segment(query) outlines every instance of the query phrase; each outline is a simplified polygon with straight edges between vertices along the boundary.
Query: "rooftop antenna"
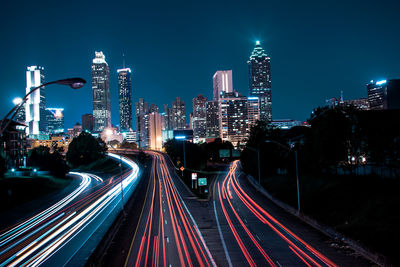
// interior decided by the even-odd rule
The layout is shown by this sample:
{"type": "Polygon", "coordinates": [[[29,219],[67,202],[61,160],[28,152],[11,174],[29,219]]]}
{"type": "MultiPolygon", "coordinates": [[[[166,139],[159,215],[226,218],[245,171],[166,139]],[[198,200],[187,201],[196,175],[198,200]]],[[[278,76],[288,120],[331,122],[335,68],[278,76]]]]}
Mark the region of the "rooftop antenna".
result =
{"type": "Polygon", "coordinates": [[[124,52],[122,56],[123,56],[123,67],[125,70],[125,57],[124,52]]]}
{"type": "Polygon", "coordinates": [[[344,103],[343,96],[343,90],[341,90],[340,103],[344,103]]]}

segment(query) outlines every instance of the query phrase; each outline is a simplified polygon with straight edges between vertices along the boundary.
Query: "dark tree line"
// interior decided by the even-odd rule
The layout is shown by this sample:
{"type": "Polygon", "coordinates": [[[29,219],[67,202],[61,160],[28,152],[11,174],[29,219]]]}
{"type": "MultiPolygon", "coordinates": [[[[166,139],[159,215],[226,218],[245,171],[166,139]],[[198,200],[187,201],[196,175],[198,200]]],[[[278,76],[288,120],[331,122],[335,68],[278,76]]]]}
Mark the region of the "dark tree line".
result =
{"type": "Polygon", "coordinates": [[[260,153],[261,163],[261,171],[263,176],[285,172],[294,172],[294,150],[298,150],[299,167],[303,173],[336,173],[339,167],[351,172],[356,165],[367,164],[374,166],[382,166],[396,169],[400,168],[400,131],[400,123],[398,119],[400,114],[399,110],[363,111],[359,110],[353,106],[340,106],[333,108],[316,108],[308,121],[311,127],[298,126],[287,130],[277,129],[263,122],[258,122],[251,130],[249,139],[241,157],[244,170],[257,176],[257,149],[260,153]]]}
{"type": "Polygon", "coordinates": [[[50,148],[45,146],[41,146],[34,148],[30,151],[28,156],[27,165],[33,167],[37,168],[40,170],[45,170],[49,171],[53,176],[58,177],[64,178],[67,172],[69,172],[69,168],[64,158],[60,152],[56,150],[52,153],[50,153],[50,148]]]}
{"type": "Polygon", "coordinates": [[[104,157],[107,150],[107,146],[101,138],[94,138],[91,134],[86,132],[82,132],[79,136],[74,138],[68,147],[68,151],[66,155],[67,162],[76,167],[81,165],[85,165],[104,157]]]}
{"type": "Polygon", "coordinates": [[[186,163],[186,167],[191,169],[198,170],[206,170],[207,161],[216,162],[220,162],[223,160],[220,157],[219,151],[222,149],[232,150],[233,146],[230,142],[222,141],[219,137],[213,142],[206,143],[200,144],[195,144],[191,142],[186,142],[174,139],[170,139],[164,144],[164,148],[175,164],[179,167],[184,165],[184,147],[185,145],[186,163]]]}

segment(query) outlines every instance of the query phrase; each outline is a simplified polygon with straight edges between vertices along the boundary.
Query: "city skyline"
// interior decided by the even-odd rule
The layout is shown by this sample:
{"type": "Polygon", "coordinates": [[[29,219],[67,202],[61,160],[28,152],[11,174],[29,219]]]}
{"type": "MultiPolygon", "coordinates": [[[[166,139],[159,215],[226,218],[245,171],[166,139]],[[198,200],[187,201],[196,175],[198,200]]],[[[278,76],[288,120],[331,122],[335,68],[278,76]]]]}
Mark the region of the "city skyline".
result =
{"type": "MultiPolygon", "coordinates": [[[[263,47],[271,58],[273,101],[273,119],[307,119],[314,107],[324,105],[325,99],[344,91],[345,99],[353,99],[366,96],[365,84],[370,80],[399,78],[400,53],[397,48],[400,41],[393,33],[400,23],[395,19],[398,2],[388,2],[384,5],[364,1],[361,7],[355,4],[347,5],[342,1],[329,5],[317,5],[311,2],[301,6],[293,1],[288,11],[284,4],[252,4],[258,9],[250,9],[233,3],[215,24],[207,22],[201,27],[195,24],[196,18],[205,12],[212,22],[217,15],[206,5],[187,4],[179,6],[187,13],[170,10],[164,13],[167,6],[162,5],[154,12],[158,17],[152,25],[143,25],[144,17],[140,13],[146,14],[152,7],[145,5],[130,5],[137,16],[119,16],[129,11],[114,6],[105,4],[101,11],[112,18],[119,17],[133,29],[129,36],[122,34],[114,22],[104,28],[105,35],[98,30],[106,23],[91,19],[91,15],[64,5],[65,12],[55,20],[53,15],[44,21],[39,14],[57,14],[55,5],[43,2],[37,18],[43,26],[40,31],[41,36],[51,35],[51,38],[36,39],[32,42],[30,36],[37,36],[40,28],[27,31],[23,26],[34,18],[29,13],[30,3],[21,7],[13,4],[7,6],[9,12],[2,19],[5,29],[6,42],[0,44],[3,51],[11,51],[5,55],[5,62],[0,71],[7,74],[0,88],[0,96],[5,100],[1,110],[4,114],[12,105],[12,98],[23,95],[25,85],[24,72],[27,66],[38,65],[45,67],[46,80],[80,76],[90,81],[90,65],[94,51],[103,51],[110,65],[112,124],[119,125],[118,106],[117,69],[121,67],[124,53],[127,65],[131,67],[135,80],[132,85],[135,89],[132,101],[136,102],[140,96],[160,107],[179,96],[188,104],[198,93],[212,99],[212,74],[221,69],[232,69],[234,89],[248,96],[248,68],[246,63],[256,40],[260,40],[263,47]],[[322,20],[321,25],[309,25],[311,20],[304,20],[308,16],[322,20]],[[364,15],[372,12],[378,18],[373,22],[364,15]],[[85,34],[77,26],[95,31],[85,34]],[[178,33],[171,32],[172,28],[182,28],[178,33]],[[314,8],[312,14],[307,10],[312,4],[314,8]],[[378,43],[384,44],[384,49],[378,49],[378,43]],[[176,14],[177,20],[168,19],[176,14]],[[21,31],[21,37],[13,35],[21,31]],[[379,36],[378,40],[370,36],[379,36]],[[212,38],[213,42],[204,41],[212,38]]],[[[91,90],[89,84],[77,91],[69,91],[62,88],[45,88],[48,104],[65,108],[65,124],[67,128],[80,121],[81,115],[92,112],[90,104],[91,90]],[[60,93],[70,99],[62,104],[60,93]]],[[[90,4],[82,3],[82,10],[88,8],[90,4]]],[[[217,2],[216,11],[223,6],[217,2]]],[[[191,108],[186,108],[187,118],[191,108]]]]}

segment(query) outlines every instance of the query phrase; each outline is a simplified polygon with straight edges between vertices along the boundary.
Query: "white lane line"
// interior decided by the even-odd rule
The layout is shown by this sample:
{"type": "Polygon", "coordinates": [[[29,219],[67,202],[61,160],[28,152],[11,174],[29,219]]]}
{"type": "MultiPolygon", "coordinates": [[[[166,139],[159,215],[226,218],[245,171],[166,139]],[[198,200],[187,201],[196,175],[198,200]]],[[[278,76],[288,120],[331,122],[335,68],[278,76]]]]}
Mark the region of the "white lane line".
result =
{"type": "Polygon", "coordinates": [[[167,220],[165,220],[165,224],[167,224],[167,220]]]}
{"type": "Polygon", "coordinates": [[[216,208],[215,200],[213,200],[214,210],[215,215],[217,224],[218,230],[222,243],[226,257],[229,266],[232,267],[232,263],[228,252],[227,249],[224,238],[223,237],[219,221],[217,213],[216,208]]]}
{"type": "Polygon", "coordinates": [[[169,243],[169,237],[167,237],[167,243],[169,243]]]}
{"type": "Polygon", "coordinates": [[[247,221],[244,217],[243,221],[247,224],[247,221]]]}
{"type": "Polygon", "coordinates": [[[282,267],[282,266],[277,260],[276,263],[281,267],[282,267]]]}
{"type": "Polygon", "coordinates": [[[256,238],[260,241],[261,241],[257,234],[255,234],[256,238]]]}
{"type": "Polygon", "coordinates": [[[200,230],[196,222],[190,212],[182,198],[179,192],[176,187],[174,182],[168,169],[168,173],[171,179],[171,181],[178,196],[181,201],[181,202],[185,208],[187,213],[191,219],[195,227],[203,245],[211,261],[213,266],[217,266],[211,253],[208,248],[208,247],[205,242],[200,230]]]}

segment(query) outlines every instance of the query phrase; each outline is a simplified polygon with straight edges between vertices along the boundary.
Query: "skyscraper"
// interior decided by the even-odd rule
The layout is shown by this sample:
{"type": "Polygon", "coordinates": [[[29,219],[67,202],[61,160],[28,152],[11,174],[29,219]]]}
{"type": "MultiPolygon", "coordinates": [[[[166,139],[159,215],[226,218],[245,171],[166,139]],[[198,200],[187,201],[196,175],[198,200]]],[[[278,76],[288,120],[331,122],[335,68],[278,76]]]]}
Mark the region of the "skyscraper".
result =
{"type": "Polygon", "coordinates": [[[62,108],[46,108],[47,118],[47,129],[48,133],[53,134],[63,133],[64,131],[64,115],[63,113],[64,109],[62,108]]]}
{"type": "Polygon", "coordinates": [[[193,129],[193,133],[195,141],[197,141],[200,139],[205,139],[206,137],[206,108],[207,98],[202,95],[198,95],[197,97],[193,98],[192,102],[193,110],[193,114],[192,118],[193,126],[192,124],[193,129]]]}
{"type": "Polygon", "coordinates": [[[92,78],[93,100],[93,108],[94,130],[98,132],[102,131],[106,128],[111,126],[111,113],[110,90],[110,75],[109,68],[104,56],[103,52],[95,52],[95,57],[92,64],[92,78]]]}
{"type": "Polygon", "coordinates": [[[386,86],[387,81],[385,80],[384,80],[376,82],[372,81],[367,85],[368,100],[370,107],[371,110],[379,110],[384,108],[384,102],[386,86]]]}
{"type": "Polygon", "coordinates": [[[185,123],[186,119],[185,110],[185,105],[184,101],[181,100],[179,96],[178,98],[177,96],[176,101],[173,101],[171,110],[170,111],[170,117],[171,115],[170,124],[171,130],[181,130],[185,129],[185,123]]]}
{"type": "Polygon", "coordinates": [[[258,97],[248,97],[247,99],[248,127],[248,134],[250,131],[251,127],[255,125],[257,120],[260,120],[260,111],[259,107],[260,103],[258,97]]]}
{"type": "MultiPolygon", "coordinates": [[[[46,106],[45,89],[44,87],[37,90],[30,95],[25,105],[25,113],[26,119],[25,119],[27,126],[26,131],[28,135],[36,135],[41,134],[46,132],[46,106]]],[[[39,66],[31,66],[27,67],[26,76],[26,80],[27,84],[26,89],[26,93],[30,92],[32,88],[39,86],[44,83],[45,76],[44,75],[44,68],[39,66]]]]}
{"type": "Polygon", "coordinates": [[[371,81],[367,86],[368,96],[368,100],[371,110],[390,109],[400,109],[400,79],[392,79],[390,80],[383,80],[375,82],[371,81]]]}
{"type": "Polygon", "coordinates": [[[136,126],[137,130],[136,133],[137,143],[140,149],[141,148],[147,148],[149,144],[148,142],[149,136],[148,132],[149,128],[149,106],[147,102],[145,102],[143,98],[139,98],[139,101],[135,103],[135,113],[137,121],[136,122],[136,126]]]}
{"type": "Polygon", "coordinates": [[[213,99],[214,101],[218,101],[223,91],[228,93],[233,91],[232,72],[232,70],[220,70],[215,73],[213,77],[213,99]]]}
{"type": "Polygon", "coordinates": [[[228,93],[222,93],[219,103],[219,127],[220,137],[224,140],[232,142],[234,145],[238,146],[245,141],[248,134],[248,112],[247,97],[241,95],[236,91],[228,93]]]}
{"type": "Polygon", "coordinates": [[[206,138],[218,138],[220,137],[219,130],[219,105],[218,101],[207,101],[206,104],[206,138]]]}
{"type": "Polygon", "coordinates": [[[131,84],[131,68],[125,68],[117,70],[118,74],[119,99],[120,126],[120,130],[124,132],[129,131],[132,127],[132,107],[131,84]]]}
{"type": "Polygon", "coordinates": [[[252,53],[248,62],[249,72],[249,79],[250,95],[252,96],[259,97],[260,105],[260,119],[266,121],[272,121],[272,105],[271,82],[270,57],[266,54],[264,50],[261,46],[258,40],[254,49],[252,53]]]}
{"type": "Polygon", "coordinates": [[[162,148],[162,134],[161,115],[157,112],[151,112],[149,115],[149,145],[150,149],[157,150],[161,150],[162,148]]]}

